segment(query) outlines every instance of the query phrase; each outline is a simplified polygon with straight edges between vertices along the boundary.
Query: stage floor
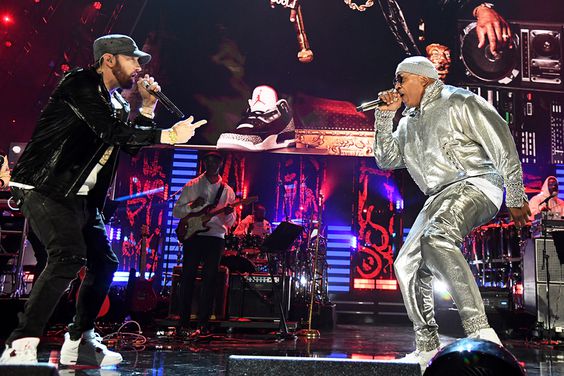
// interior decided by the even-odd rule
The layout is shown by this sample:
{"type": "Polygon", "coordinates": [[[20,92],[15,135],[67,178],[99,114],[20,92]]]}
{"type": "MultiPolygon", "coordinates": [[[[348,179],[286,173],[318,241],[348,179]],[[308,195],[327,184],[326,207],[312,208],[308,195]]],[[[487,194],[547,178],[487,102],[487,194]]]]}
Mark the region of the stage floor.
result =
{"type": "MultiPolygon", "coordinates": [[[[60,375],[99,375],[104,376],[163,375],[169,376],[182,375],[225,375],[227,370],[227,359],[229,355],[262,355],[312,357],[326,357],[385,360],[398,358],[413,350],[413,330],[408,326],[398,324],[397,326],[339,325],[331,331],[322,331],[319,340],[309,341],[299,338],[295,340],[278,340],[269,334],[243,333],[219,334],[207,339],[191,343],[147,333],[148,339],[144,346],[124,348],[120,350],[125,360],[117,367],[83,370],[59,369],[60,375]]],[[[564,350],[548,348],[537,343],[522,340],[508,339],[503,341],[505,345],[525,367],[529,376],[549,376],[564,375],[564,350]]],[[[45,338],[39,348],[39,361],[57,363],[61,336],[45,338]]],[[[449,336],[441,336],[441,343],[447,344],[457,339],[449,336]]]]}

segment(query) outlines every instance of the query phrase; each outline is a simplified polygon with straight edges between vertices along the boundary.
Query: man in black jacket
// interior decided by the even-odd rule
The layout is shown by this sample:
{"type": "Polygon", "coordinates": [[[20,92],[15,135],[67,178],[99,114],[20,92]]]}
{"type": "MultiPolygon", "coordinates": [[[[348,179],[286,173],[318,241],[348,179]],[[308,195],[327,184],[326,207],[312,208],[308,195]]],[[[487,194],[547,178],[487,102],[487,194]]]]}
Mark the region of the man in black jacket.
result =
{"type": "Polygon", "coordinates": [[[0,364],[37,363],[36,349],[45,326],[60,298],[81,267],[85,264],[88,269],[77,300],[76,313],[61,350],[60,364],[100,366],[118,364],[123,359],[119,353],[110,351],[100,342],[100,336],[94,333],[94,321],[108,291],[118,264],[107,237],[101,215],[106,195],[115,171],[120,149],[132,154],[144,146],[158,143],[173,144],[187,142],[193,135],[196,128],[206,123],[205,119],[192,124],[193,116],[166,130],[156,129],[153,119],[157,99],[149,92],[161,90],[156,81],[147,75],[140,77],[141,65],[148,62],[152,56],[140,50],[129,36],[113,34],[98,38],[93,44],[95,65],[86,69],[76,69],[66,74],[53,93],[39,120],[31,139],[13,171],[10,184],[13,194],[48,253],[48,265],[34,285],[23,313],[19,315],[19,324],[6,341],[6,348],[0,360],[0,364]],[[131,88],[136,83],[142,98],[140,113],[132,122],[128,122],[129,106],[117,90],[131,88]]]}

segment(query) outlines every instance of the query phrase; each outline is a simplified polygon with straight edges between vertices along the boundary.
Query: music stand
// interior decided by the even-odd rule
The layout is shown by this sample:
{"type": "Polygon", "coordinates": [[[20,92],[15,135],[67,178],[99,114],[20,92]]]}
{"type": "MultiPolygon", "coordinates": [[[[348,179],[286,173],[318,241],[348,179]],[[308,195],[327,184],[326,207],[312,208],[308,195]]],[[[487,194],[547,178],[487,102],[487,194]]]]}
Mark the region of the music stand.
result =
{"type": "Polygon", "coordinates": [[[287,251],[303,231],[303,227],[289,222],[281,222],[273,232],[268,236],[264,240],[261,248],[264,252],[271,253],[279,253],[287,251]]]}
{"type": "MultiPolygon", "coordinates": [[[[267,253],[277,253],[282,255],[282,271],[281,280],[282,286],[280,299],[278,300],[279,304],[280,320],[280,334],[283,339],[295,338],[295,335],[289,333],[286,321],[286,313],[283,307],[283,300],[285,296],[286,264],[286,254],[294,242],[300,235],[303,231],[303,227],[289,222],[281,222],[271,234],[265,238],[261,247],[261,250],[267,253]]],[[[276,285],[274,277],[274,266],[269,262],[269,272],[273,290],[273,294],[276,293],[276,285]]],[[[274,300],[276,301],[275,295],[274,296],[274,300]]]]}

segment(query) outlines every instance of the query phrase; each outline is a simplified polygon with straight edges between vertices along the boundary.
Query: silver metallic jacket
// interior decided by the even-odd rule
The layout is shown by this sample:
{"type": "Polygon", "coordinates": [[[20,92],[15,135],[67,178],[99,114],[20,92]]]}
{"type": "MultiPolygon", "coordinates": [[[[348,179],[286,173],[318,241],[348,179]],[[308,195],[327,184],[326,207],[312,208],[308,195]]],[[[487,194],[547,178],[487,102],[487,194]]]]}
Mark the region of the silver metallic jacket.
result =
{"type": "Polygon", "coordinates": [[[449,185],[470,177],[482,177],[501,188],[505,182],[506,190],[506,203],[508,207],[521,207],[526,199],[523,185],[521,165],[512,136],[506,123],[485,99],[464,89],[446,85],[437,80],[426,88],[419,108],[409,108],[405,110],[396,131],[392,133],[394,112],[376,110],[374,155],[379,168],[387,170],[391,169],[406,168],[420,189],[427,195],[434,195],[449,185]]]}

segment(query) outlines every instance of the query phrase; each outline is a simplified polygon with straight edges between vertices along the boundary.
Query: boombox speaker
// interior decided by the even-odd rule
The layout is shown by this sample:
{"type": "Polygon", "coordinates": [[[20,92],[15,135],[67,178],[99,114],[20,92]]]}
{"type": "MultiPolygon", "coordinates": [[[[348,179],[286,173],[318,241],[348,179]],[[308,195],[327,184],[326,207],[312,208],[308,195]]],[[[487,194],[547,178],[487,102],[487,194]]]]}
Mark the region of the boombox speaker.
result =
{"type": "Polygon", "coordinates": [[[511,45],[501,50],[497,58],[490,53],[488,41],[482,48],[478,48],[478,39],[476,33],[476,22],[461,19],[459,23],[460,51],[460,58],[464,65],[468,78],[480,82],[489,82],[515,86],[530,87],[563,88],[563,42],[562,38],[564,31],[562,24],[533,24],[522,22],[511,23],[512,36],[511,45]]]}

